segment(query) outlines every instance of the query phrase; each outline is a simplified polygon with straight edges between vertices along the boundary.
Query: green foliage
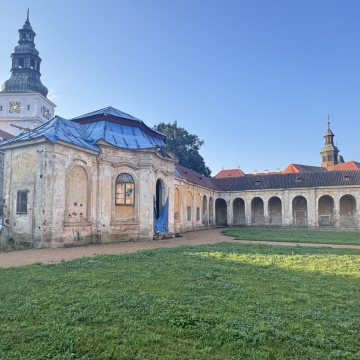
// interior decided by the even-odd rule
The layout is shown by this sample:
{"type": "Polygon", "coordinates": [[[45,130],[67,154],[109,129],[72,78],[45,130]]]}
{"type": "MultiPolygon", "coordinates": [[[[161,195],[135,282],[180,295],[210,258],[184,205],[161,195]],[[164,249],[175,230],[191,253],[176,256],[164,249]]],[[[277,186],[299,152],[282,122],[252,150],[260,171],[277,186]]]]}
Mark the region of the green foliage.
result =
{"type": "Polygon", "coordinates": [[[222,231],[224,235],[233,237],[237,240],[266,241],[294,242],[301,243],[337,244],[342,245],[360,245],[360,232],[354,231],[329,231],[307,230],[268,229],[249,228],[233,228],[222,231]]]}
{"type": "Polygon", "coordinates": [[[257,244],[221,243],[221,244],[151,250],[121,255],[104,255],[51,265],[34,265],[0,270],[0,359],[193,359],[252,359],[256,360],[307,359],[358,359],[360,355],[358,341],[360,334],[360,250],[271,246],[257,244]]]}
{"type": "Polygon", "coordinates": [[[204,141],[199,139],[198,135],[191,134],[185,129],[178,126],[176,121],[172,124],[170,123],[166,124],[162,122],[154,126],[154,129],[166,135],[166,144],[170,151],[176,155],[179,159],[179,164],[203,175],[210,177],[211,171],[205,164],[205,162],[199,151],[202,145],[204,145],[204,141]]]}

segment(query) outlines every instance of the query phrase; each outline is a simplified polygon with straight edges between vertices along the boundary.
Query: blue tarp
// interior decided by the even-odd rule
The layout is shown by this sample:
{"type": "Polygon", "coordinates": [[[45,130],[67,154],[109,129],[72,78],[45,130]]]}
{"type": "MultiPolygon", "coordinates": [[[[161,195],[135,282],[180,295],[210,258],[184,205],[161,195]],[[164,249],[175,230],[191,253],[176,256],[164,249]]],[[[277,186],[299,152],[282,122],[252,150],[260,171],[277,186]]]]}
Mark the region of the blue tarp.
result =
{"type": "Polygon", "coordinates": [[[169,232],[168,225],[168,198],[163,208],[159,217],[157,219],[156,216],[156,208],[154,205],[154,232],[157,233],[167,233],[169,232]]]}
{"type": "Polygon", "coordinates": [[[96,145],[98,141],[102,140],[118,148],[131,149],[140,149],[153,148],[165,146],[165,142],[157,137],[152,135],[153,133],[162,134],[152,129],[147,133],[140,128],[145,125],[142,121],[120,111],[110,107],[95,112],[84,115],[75,119],[80,119],[92,115],[104,114],[104,120],[83,124],[62,118],[57,116],[48,122],[32,130],[23,133],[9,140],[1,142],[0,146],[10,143],[38,138],[43,136],[53,142],[60,140],[79,146],[99,152],[100,150],[96,145]],[[120,124],[106,120],[108,115],[119,117],[131,120],[131,125],[120,124]]]}

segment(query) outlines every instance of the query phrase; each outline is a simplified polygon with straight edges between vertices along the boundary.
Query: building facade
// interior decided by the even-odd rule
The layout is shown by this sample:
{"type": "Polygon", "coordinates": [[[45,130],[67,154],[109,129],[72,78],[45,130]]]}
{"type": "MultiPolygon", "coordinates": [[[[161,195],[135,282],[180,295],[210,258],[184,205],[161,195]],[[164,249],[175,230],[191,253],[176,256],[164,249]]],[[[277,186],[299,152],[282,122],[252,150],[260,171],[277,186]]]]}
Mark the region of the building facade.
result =
{"type": "Polygon", "coordinates": [[[0,238],[2,245],[11,240],[24,246],[38,248],[71,246],[95,243],[148,240],[187,231],[229,226],[298,228],[305,229],[341,229],[360,230],[360,163],[353,161],[344,162],[334,142],[334,136],[329,123],[324,137],[325,143],[321,153],[321,166],[291,164],[283,171],[270,172],[246,174],[239,169],[223,170],[213,178],[208,178],[178,164],[178,159],[166,148],[166,136],[148,127],[143,121],[112,107],[105,108],[71,119],[54,116],[55,105],[47,98],[48,89],[40,81],[40,58],[34,43],[35,34],[27,16],[24,26],[19,31],[19,42],[12,55],[11,78],[4,83],[0,95],[0,171],[0,204],[4,204],[3,215],[3,227],[0,238]]]}

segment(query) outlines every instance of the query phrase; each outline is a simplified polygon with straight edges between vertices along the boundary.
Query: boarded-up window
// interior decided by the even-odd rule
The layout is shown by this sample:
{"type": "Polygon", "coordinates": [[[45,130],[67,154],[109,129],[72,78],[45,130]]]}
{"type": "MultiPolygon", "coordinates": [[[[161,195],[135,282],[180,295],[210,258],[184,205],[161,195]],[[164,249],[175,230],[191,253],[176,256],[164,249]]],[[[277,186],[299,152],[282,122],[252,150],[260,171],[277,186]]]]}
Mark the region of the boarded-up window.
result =
{"type": "Polygon", "coordinates": [[[200,221],[200,207],[197,207],[196,210],[196,221],[200,221]]]}
{"type": "Polygon", "coordinates": [[[27,212],[27,200],[28,190],[18,190],[17,193],[17,202],[16,213],[19,214],[26,214],[27,212]]]}
{"type": "Polygon", "coordinates": [[[133,179],[130,175],[126,173],[122,173],[117,177],[116,182],[116,197],[115,201],[116,205],[134,205],[134,199],[135,199],[134,195],[134,190],[135,188],[133,179]]]}
{"type": "Polygon", "coordinates": [[[187,221],[191,221],[191,208],[189,205],[187,208],[187,221]]]}
{"type": "Polygon", "coordinates": [[[76,164],[71,170],[69,174],[68,195],[68,207],[67,205],[68,213],[68,222],[79,222],[86,221],[87,217],[88,190],[87,174],[84,168],[76,164]]]}

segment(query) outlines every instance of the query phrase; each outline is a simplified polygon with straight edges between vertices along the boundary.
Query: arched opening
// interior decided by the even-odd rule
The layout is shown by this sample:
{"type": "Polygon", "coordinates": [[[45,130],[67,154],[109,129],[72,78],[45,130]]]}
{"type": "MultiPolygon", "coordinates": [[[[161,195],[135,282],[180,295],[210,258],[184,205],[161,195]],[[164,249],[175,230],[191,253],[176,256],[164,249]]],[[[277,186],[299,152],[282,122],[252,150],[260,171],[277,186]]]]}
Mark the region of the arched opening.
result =
{"type": "Polygon", "coordinates": [[[201,195],[198,193],[196,197],[196,221],[199,222],[201,221],[201,195]]]}
{"type": "Polygon", "coordinates": [[[203,200],[203,212],[202,216],[203,220],[203,224],[205,224],[206,225],[208,221],[208,204],[206,195],[204,195],[203,200]]]}
{"type": "Polygon", "coordinates": [[[213,210],[214,209],[213,204],[213,199],[211,196],[209,199],[209,224],[213,225],[214,221],[214,217],[213,210]]]}
{"type": "Polygon", "coordinates": [[[233,224],[236,225],[243,225],[246,223],[245,220],[245,203],[243,199],[241,198],[236,198],[233,202],[233,224]]]}
{"type": "Polygon", "coordinates": [[[269,199],[268,207],[269,215],[269,224],[272,225],[282,225],[282,203],[280,198],[276,197],[273,197],[269,199]]]}
{"type": "Polygon", "coordinates": [[[192,219],[193,213],[192,215],[193,201],[193,197],[191,192],[189,191],[188,191],[186,199],[186,217],[187,221],[191,221],[192,219]]]}
{"type": "Polygon", "coordinates": [[[356,220],[356,202],[355,198],[351,195],[345,195],[341,197],[340,202],[340,225],[343,226],[355,226],[357,225],[356,220]]]}
{"type": "Polygon", "coordinates": [[[319,198],[318,203],[319,224],[319,226],[332,226],[333,224],[333,215],[334,201],[332,197],[328,195],[324,195],[319,198]]]}
{"type": "Polygon", "coordinates": [[[264,225],[264,205],[263,201],[260,197],[256,197],[252,199],[251,206],[252,224],[257,225],[264,225]]]}
{"type": "Polygon", "coordinates": [[[180,189],[176,188],[174,190],[174,221],[176,222],[180,221],[180,199],[179,190],[180,189]]]}
{"type": "Polygon", "coordinates": [[[216,225],[219,226],[226,226],[227,224],[227,205],[225,200],[220,198],[217,198],[215,202],[216,221],[216,225]]]}
{"type": "Polygon", "coordinates": [[[160,179],[158,179],[156,183],[156,198],[155,205],[156,215],[156,219],[158,219],[160,215],[162,210],[165,203],[165,189],[163,181],[160,179]]]}
{"type": "Polygon", "coordinates": [[[293,200],[292,204],[293,216],[293,222],[294,226],[301,227],[307,227],[307,201],[305,197],[301,196],[296,196],[293,200]]]}

